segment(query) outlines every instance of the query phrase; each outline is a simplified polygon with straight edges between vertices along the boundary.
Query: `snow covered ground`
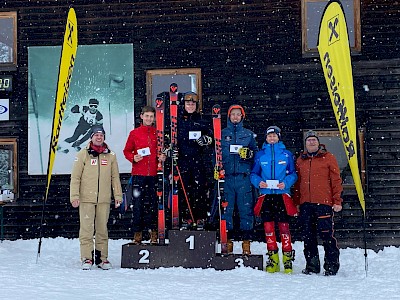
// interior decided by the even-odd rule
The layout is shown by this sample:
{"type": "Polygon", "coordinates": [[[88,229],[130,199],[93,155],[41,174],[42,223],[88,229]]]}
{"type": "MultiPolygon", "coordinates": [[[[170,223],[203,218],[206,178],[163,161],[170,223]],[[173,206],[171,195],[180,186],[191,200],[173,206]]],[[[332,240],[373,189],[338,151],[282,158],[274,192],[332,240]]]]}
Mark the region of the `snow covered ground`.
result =
{"type": "MultiPolygon", "coordinates": [[[[75,239],[66,239],[62,238],[46,239],[42,242],[41,255],[36,264],[38,240],[3,241],[0,245],[0,299],[152,299],[222,299],[226,300],[237,299],[269,299],[273,300],[286,299],[364,299],[400,299],[400,248],[388,247],[377,253],[368,250],[368,273],[364,270],[364,249],[341,249],[341,268],[336,277],[326,277],[322,275],[303,275],[300,270],[306,265],[302,252],[302,243],[295,242],[296,257],[293,275],[277,274],[269,274],[263,271],[247,268],[243,268],[227,271],[218,271],[211,269],[162,268],[155,270],[120,269],[121,248],[128,240],[110,240],[109,258],[115,268],[106,272],[95,267],[89,271],[80,270],[79,251],[79,241],[75,239]]],[[[265,243],[252,242],[252,250],[254,254],[265,254],[265,243]]],[[[241,247],[239,243],[235,243],[234,251],[240,253],[241,247]]]]}

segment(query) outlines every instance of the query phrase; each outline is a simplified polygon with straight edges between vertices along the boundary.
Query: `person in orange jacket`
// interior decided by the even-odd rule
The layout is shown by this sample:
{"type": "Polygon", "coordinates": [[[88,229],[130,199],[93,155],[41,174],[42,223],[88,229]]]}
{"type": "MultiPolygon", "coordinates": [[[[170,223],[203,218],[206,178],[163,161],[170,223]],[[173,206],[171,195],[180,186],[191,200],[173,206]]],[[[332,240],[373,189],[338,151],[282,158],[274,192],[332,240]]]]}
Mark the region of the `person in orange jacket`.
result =
{"type": "Polygon", "coordinates": [[[299,222],[302,226],[304,245],[304,253],[306,260],[306,267],[302,272],[305,274],[320,273],[320,265],[317,239],[318,235],[322,239],[325,252],[325,257],[323,266],[325,270],[324,274],[328,276],[337,274],[340,266],[339,259],[339,250],[334,233],[333,224],[334,212],[338,212],[342,210],[342,201],[341,194],[343,190],[339,167],[336,159],[334,155],[326,150],[325,145],[320,144],[319,137],[315,131],[308,131],[305,136],[305,144],[306,150],[302,152],[296,162],[296,169],[298,176],[298,180],[295,185],[294,198],[295,205],[299,205],[300,213],[299,222]]]}

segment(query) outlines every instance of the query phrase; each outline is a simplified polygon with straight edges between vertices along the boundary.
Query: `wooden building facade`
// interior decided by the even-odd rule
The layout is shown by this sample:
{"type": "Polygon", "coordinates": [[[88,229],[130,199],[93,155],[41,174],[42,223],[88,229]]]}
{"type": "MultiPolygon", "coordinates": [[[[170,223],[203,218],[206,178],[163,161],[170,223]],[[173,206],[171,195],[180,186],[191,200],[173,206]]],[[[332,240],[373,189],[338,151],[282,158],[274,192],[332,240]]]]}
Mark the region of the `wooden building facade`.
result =
{"type": "MultiPolygon", "coordinates": [[[[206,117],[210,117],[211,106],[218,103],[223,107],[225,119],[228,106],[237,102],[245,107],[247,115],[244,125],[257,133],[259,146],[263,141],[264,131],[268,125],[279,125],[283,131],[283,140],[290,151],[297,152],[303,148],[303,129],[336,130],[336,124],[318,57],[304,54],[302,50],[302,1],[298,0],[239,0],[179,0],[163,1],[141,0],[34,1],[14,0],[0,4],[0,12],[17,12],[17,66],[13,68],[1,68],[0,74],[13,76],[13,90],[0,96],[10,98],[10,121],[0,121],[0,138],[17,138],[18,199],[3,207],[5,239],[38,238],[46,176],[28,175],[28,168],[28,47],[61,45],[68,8],[73,6],[77,15],[79,30],[79,45],[112,44],[134,44],[134,83],[135,115],[139,116],[140,108],[147,103],[146,71],[162,69],[200,68],[201,72],[202,109],[206,117]]],[[[362,137],[361,142],[365,165],[366,231],[367,248],[378,249],[387,245],[400,245],[400,162],[400,98],[400,57],[399,50],[400,2],[383,0],[360,0],[359,4],[361,36],[360,50],[352,56],[357,122],[362,137]]],[[[78,213],[69,205],[69,175],[54,175],[45,212],[44,236],[78,237],[78,213]]],[[[336,228],[340,246],[363,246],[363,215],[353,187],[344,192],[344,210],[336,216],[336,228]]],[[[110,237],[115,238],[130,237],[129,218],[118,219],[115,210],[110,219],[110,237]]],[[[130,174],[121,174],[125,183],[130,174]]]]}

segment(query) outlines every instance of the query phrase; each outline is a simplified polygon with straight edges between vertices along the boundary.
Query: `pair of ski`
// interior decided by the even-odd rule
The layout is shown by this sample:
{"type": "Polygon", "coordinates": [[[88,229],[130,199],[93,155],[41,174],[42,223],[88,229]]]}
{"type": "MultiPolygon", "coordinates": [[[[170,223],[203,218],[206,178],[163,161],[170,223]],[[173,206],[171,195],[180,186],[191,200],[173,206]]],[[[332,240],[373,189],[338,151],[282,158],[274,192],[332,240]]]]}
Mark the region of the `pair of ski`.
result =
{"type": "MultiPolygon", "coordinates": [[[[178,189],[178,184],[179,176],[177,170],[176,154],[177,152],[177,132],[178,98],[178,85],[174,83],[170,85],[169,97],[170,101],[171,138],[171,143],[172,171],[172,178],[173,178],[171,186],[172,200],[172,229],[179,229],[178,189]]],[[[158,186],[157,185],[158,207],[158,232],[159,244],[165,244],[165,208],[164,193],[165,189],[164,184],[164,162],[160,161],[159,160],[157,168],[158,186]]],[[[165,132],[164,119],[165,121],[165,106],[164,99],[159,96],[156,100],[156,122],[157,144],[157,151],[159,156],[163,153],[165,146],[164,138],[165,132]]]]}
{"type": "MultiPolygon", "coordinates": [[[[215,148],[216,165],[218,169],[219,173],[217,192],[220,221],[220,233],[221,253],[227,254],[227,237],[226,220],[222,219],[226,207],[226,203],[224,197],[224,178],[222,162],[221,127],[221,109],[219,105],[214,105],[212,109],[213,125],[215,148]]],[[[176,159],[175,155],[177,151],[177,137],[178,91],[178,86],[174,83],[170,85],[169,97],[170,101],[171,139],[172,175],[173,178],[171,186],[172,198],[172,229],[179,229],[178,190],[178,181],[179,177],[176,159]]],[[[165,244],[165,216],[164,187],[164,163],[159,161],[157,170],[158,182],[157,194],[158,198],[158,230],[159,244],[165,244]]],[[[156,98],[156,114],[157,148],[159,156],[164,150],[164,114],[165,104],[163,98],[156,98]]]]}

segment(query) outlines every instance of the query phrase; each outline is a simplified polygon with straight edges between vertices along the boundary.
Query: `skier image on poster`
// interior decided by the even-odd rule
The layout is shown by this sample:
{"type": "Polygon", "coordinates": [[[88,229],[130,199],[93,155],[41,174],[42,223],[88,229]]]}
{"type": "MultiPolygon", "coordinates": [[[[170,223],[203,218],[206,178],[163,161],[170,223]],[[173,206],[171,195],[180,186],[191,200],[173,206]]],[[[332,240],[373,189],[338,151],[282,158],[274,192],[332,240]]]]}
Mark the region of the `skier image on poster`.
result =
{"type": "MultiPolygon", "coordinates": [[[[91,128],[96,125],[103,125],[103,116],[98,110],[99,102],[96,98],[89,99],[89,106],[83,106],[80,109],[79,105],[76,105],[71,108],[71,113],[80,113],[81,116],[76,127],[72,136],[63,141],[69,144],[72,144],[72,146],[76,151],[80,151],[81,147],[79,146],[90,138],[91,128]]],[[[65,153],[69,152],[68,148],[62,149],[60,146],[59,150],[65,153]]]]}
{"type": "Polygon", "coordinates": [[[210,208],[210,204],[207,195],[208,189],[207,178],[210,178],[212,165],[210,164],[210,170],[207,170],[207,163],[211,161],[211,148],[209,147],[212,143],[212,133],[209,126],[205,123],[199,110],[199,98],[197,94],[193,92],[188,92],[184,94],[183,101],[180,111],[180,116],[178,119],[178,163],[181,179],[184,188],[179,189],[180,208],[182,222],[181,227],[184,229],[195,229],[200,230],[204,228],[206,218],[210,208]],[[186,192],[189,204],[185,198],[184,192],[186,192]],[[209,171],[209,176],[206,175],[209,171]]]}

